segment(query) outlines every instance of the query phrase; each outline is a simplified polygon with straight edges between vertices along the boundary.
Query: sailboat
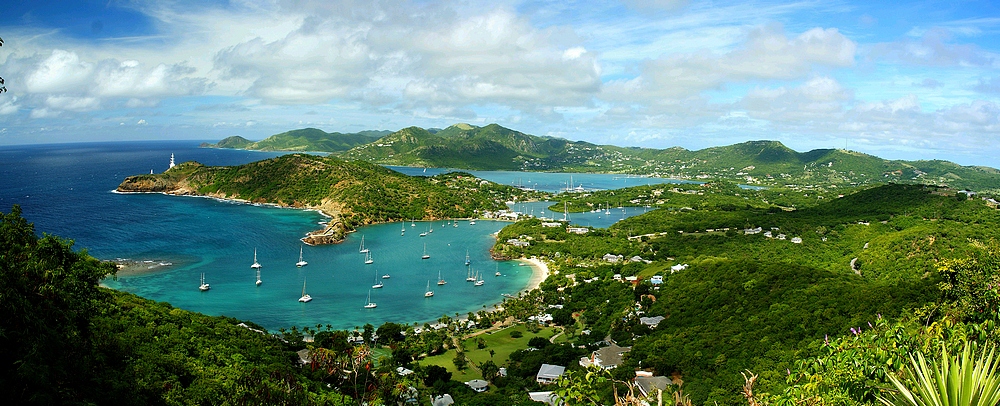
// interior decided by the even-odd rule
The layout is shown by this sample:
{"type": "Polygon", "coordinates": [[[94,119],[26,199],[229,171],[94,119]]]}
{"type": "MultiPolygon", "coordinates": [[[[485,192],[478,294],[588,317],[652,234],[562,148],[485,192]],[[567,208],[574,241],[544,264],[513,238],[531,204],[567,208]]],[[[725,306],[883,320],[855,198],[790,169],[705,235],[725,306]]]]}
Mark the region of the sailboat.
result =
{"type": "Polygon", "coordinates": [[[368,294],[368,298],[364,307],[366,309],[370,309],[375,308],[377,307],[377,303],[371,302],[370,296],[371,298],[371,291],[369,290],[368,294]]]}
{"type": "Polygon", "coordinates": [[[424,252],[421,258],[424,259],[428,259],[431,257],[427,254],[426,249],[426,242],[424,245],[424,252]]]}
{"type": "Polygon", "coordinates": [[[434,296],[434,292],[429,289],[429,279],[428,281],[425,294],[424,296],[426,297],[430,297],[434,296]]]}
{"type": "Polygon", "coordinates": [[[383,276],[382,274],[382,279],[389,279],[390,277],[390,275],[388,274],[384,274],[383,276]]]}
{"type": "Polygon", "coordinates": [[[433,233],[432,223],[428,223],[428,231],[426,232],[431,233],[433,233]]]}
{"type": "Polygon", "coordinates": [[[308,302],[312,300],[311,296],[305,293],[306,286],[306,282],[304,278],[302,293],[302,295],[298,300],[298,301],[304,303],[308,302]]]}
{"type": "Polygon", "coordinates": [[[366,254],[366,258],[364,262],[366,264],[372,264],[373,262],[373,260],[370,252],[369,252],[367,253],[366,254]]]}
{"type": "Polygon", "coordinates": [[[496,269],[495,276],[497,277],[501,276],[501,274],[499,270],[498,269],[498,264],[496,264],[496,269]]]}
{"type": "Polygon", "coordinates": [[[476,275],[476,279],[474,283],[474,286],[481,286],[485,283],[481,276],[479,272],[477,272],[476,275]]]}
{"type": "Polygon", "coordinates": [[[413,219],[411,219],[411,227],[415,227],[415,223],[413,219]]]}
{"type": "Polygon", "coordinates": [[[401,227],[401,236],[405,235],[405,230],[406,232],[405,225],[404,223],[401,227]]]}
{"type": "Polygon", "coordinates": [[[441,276],[441,272],[439,269],[439,279],[437,283],[437,285],[442,286],[440,285],[444,285],[447,283],[441,276]]]}
{"type": "Polygon", "coordinates": [[[467,273],[467,276],[466,281],[469,282],[475,282],[477,278],[473,275],[473,271],[472,271],[471,267],[470,267],[467,273]]]}
{"type": "Polygon", "coordinates": [[[260,263],[257,260],[257,251],[255,247],[254,254],[254,261],[252,265],[251,264],[251,268],[256,269],[258,269],[262,267],[260,263]]]}
{"type": "Polygon", "coordinates": [[[476,223],[474,219],[470,219],[469,225],[475,225],[476,223]]]}
{"type": "Polygon", "coordinates": [[[262,283],[262,281],[260,277],[260,271],[258,268],[256,271],[256,286],[260,286],[262,283]]]}
{"type": "Polygon", "coordinates": [[[300,255],[299,260],[296,264],[297,267],[300,267],[308,265],[308,262],[304,261],[303,259],[303,255],[302,246],[300,246],[300,255]]]}
{"type": "Polygon", "coordinates": [[[378,289],[383,287],[384,286],[382,282],[378,279],[378,275],[376,270],[375,277],[375,282],[372,286],[372,289],[378,289]]]}
{"type": "Polygon", "coordinates": [[[364,236],[363,234],[359,250],[359,253],[368,253],[369,251],[369,249],[365,247],[364,240],[364,236]]]}
{"type": "Polygon", "coordinates": [[[468,266],[471,264],[471,263],[468,250],[467,249],[467,253],[465,261],[465,265],[468,266]]]}
{"type": "Polygon", "coordinates": [[[207,283],[205,281],[204,273],[202,273],[201,276],[201,283],[199,287],[199,290],[203,292],[209,290],[211,286],[207,283]]]}

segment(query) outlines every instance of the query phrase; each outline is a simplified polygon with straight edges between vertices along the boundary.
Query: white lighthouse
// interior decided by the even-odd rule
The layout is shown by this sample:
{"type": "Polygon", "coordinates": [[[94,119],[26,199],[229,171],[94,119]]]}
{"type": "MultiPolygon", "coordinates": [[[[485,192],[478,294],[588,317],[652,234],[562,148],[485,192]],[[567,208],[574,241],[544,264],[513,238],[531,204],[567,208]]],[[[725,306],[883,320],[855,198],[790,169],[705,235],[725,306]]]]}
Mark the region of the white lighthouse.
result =
{"type": "Polygon", "coordinates": [[[168,170],[170,168],[173,168],[175,165],[174,154],[172,153],[170,159],[169,166],[168,170]]]}

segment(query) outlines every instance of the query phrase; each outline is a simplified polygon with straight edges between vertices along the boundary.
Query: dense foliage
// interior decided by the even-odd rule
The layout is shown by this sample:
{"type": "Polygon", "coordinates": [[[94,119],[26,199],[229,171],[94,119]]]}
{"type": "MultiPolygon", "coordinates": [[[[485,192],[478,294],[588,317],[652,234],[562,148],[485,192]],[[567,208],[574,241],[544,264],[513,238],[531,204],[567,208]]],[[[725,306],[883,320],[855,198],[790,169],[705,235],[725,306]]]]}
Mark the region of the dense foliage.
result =
{"type": "Polygon", "coordinates": [[[515,188],[484,181],[466,173],[454,172],[431,177],[413,177],[376,165],[361,161],[345,161],[337,158],[298,154],[293,154],[243,165],[227,167],[209,167],[194,163],[184,163],[162,174],[133,176],[126,179],[118,189],[126,191],[158,191],[199,194],[286,206],[318,208],[338,218],[350,230],[360,225],[410,219],[460,218],[477,217],[480,213],[505,209],[504,202],[518,198],[524,198],[530,194],[515,188]]]}
{"type": "MultiPolygon", "coordinates": [[[[493,252],[508,257],[535,256],[548,259],[558,272],[543,283],[544,302],[564,306],[550,313],[564,325],[580,322],[591,333],[580,337],[581,345],[608,338],[633,347],[622,365],[613,371],[613,378],[627,382],[633,369],[644,369],[683,380],[684,391],[697,404],[742,404],[743,371],[753,370],[758,387],[780,392],[792,382],[785,380],[802,360],[823,353],[823,337],[840,338],[871,323],[881,325],[917,312],[925,323],[983,322],[997,316],[1000,251],[991,239],[997,227],[997,211],[983,201],[935,187],[889,185],[866,189],[840,198],[822,199],[794,211],[768,206],[759,191],[732,190],[713,192],[713,187],[683,185],[684,190],[666,190],[663,185],[564,197],[578,207],[589,207],[614,195],[629,199],[630,204],[647,204],[666,208],[624,220],[605,230],[591,229],[585,234],[568,233],[564,227],[545,227],[540,220],[520,221],[502,230],[493,252]],[[650,316],[665,317],[655,329],[642,324],[638,319],[650,316]],[[616,274],[639,277],[635,286],[611,279],[616,274]],[[526,248],[507,243],[510,238],[530,242],[526,248]],[[656,273],[664,280],[654,287],[647,280],[656,273]],[[605,254],[621,255],[606,261],[605,254]]],[[[874,401],[876,390],[865,397],[853,397],[854,401],[874,401]]],[[[822,399],[830,393],[803,395],[822,399]]],[[[816,374],[809,381],[826,379],[824,374],[816,374]]],[[[870,378],[887,385],[885,376],[870,378]]]]}
{"type": "Polygon", "coordinates": [[[223,404],[340,404],[343,396],[325,389],[296,366],[297,356],[283,342],[254,325],[223,317],[209,317],[100,287],[99,280],[115,271],[113,266],[71,249],[71,243],[52,236],[36,237],[32,225],[21,218],[18,206],[3,216],[0,226],[0,307],[5,315],[0,324],[0,344],[5,348],[0,365],[0,397],[12,404],[134,404],[138,405],[223,404]]]}
{"type": "Polygon", "coordinates": [[[202,144],[202,147],[217,148],[227,148],[269,151],[311,151],[328,152],[345,151],[353,147],[371,142],[389,133],[388,131],[365,131],[358,133],[340,133],[336,132],[330,133],[314,128],[304,128],[273,135],[263,140],[254,142],[238,136],[228,137],[215,144],[202,144]]]}
{"type": "Polygon", "coordinates": [[[878,184],[886,181],[941,185],[985,191],[1000,192],[1000,170],[984,167],[965,167],[946,161],[892,161],[853,151],[830,149],[822,149],[799,153],[776,141],[754,141],[693,151],[677,147],[665,149],[628,148],[526,134],[494,124],[481,127],[465,124],[457,124],[442,130],[408,127],[393,133],[372,131],[355,134],[326,133],[316,129],[292,130],[255,143],[228,139],[217,146],[237,148],[300,151],[323,151],[339,153],[346,157],[382,164],[486,170],[560,171],[640,174],[686,179],[711,179],[762,185],[804,188],[831,188],[878,184]]]}

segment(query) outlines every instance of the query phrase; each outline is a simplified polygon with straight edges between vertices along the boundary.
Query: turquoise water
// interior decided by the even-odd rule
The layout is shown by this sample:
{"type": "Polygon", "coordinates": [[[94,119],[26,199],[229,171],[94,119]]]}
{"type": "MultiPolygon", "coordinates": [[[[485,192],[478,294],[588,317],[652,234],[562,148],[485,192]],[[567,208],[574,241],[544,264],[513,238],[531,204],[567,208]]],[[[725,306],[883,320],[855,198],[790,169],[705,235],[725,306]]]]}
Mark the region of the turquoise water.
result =
{"type": "MultiPolygon", "coordinates": [[[[488,308],[501,300],[501,293],[515,294],[526,286],[532,268],[512,262],[492,262],[488,250],[495,243],[492,235],[506,224],[480,220],[473,226],[461,221],[457,229],[445,222],[374,225],[352,233],[344,244],[303,248],[308,267],[296,268],[301,238],[308,231],[317,229],[324,218],[315,212],[231,203],[211,199],[150,194],[120,194],[112,192],[127,175],[164,171],[173,152],[178,162],[193,160],[208,165],[235,165],[277,156],[281,153],[199,148],[191,140],[14,146],[0,148],[0,210],[7,212],[14,203],[22,207],[24,217],[35,224],[36,230],[76,241],[74,245],[101,259],[127,258],[156,268],[144,275],[122,275],[106,285],[186,309],[253,321],[269,329],[330,324],[338,328],[350,328],[367,323],[378,325],[385,321],[422,322],[488,308]],[[467,250],[474,268],[483,271],[485,284],[477,288],[464,281],[468,270],[464,263],[467,250]],[[362,309],[376,275],[390,274],[384,288],[370,291],[376,309],[362,309]],[[363,234],[375,262],[366,266],[357,247],[363,234]],[[262,285],[257,288],[252,264],[255,247],[262,266],[262,285]],[[298,303],[304,280],[314,301],[298,303]],[[207,292],[197,290],[202,272],[213,288],[207,292]],[[435,297],[422,297],[429,280],[435,297]],[[449,284],[436,286],[438,270],[449,284]],[[418,237],[430,225],[436,230],[425,237],[418,237]],[[421,260],[425,242],[430,259],[421,260]],[[493,276],[498,268],[502,276],[493,276]]],[[[622,217],[612,208],[613,216],[591,213],[570,215],[574,223],[604,228],[622,217]]],[[[520,173],[537,184],[564,185],[569,174],[520,173]]],[[[476,172],[484,178],[510,184],[517,172],[476,172]]],[[[590,185],[608,187],[620,181],[617,175],[585,175],[599,180],[590,185]]],[[[534,203],[536,214],[548,203],[534,203]]],[[[626,216],[640,213],[639,209],[627,209],[626,216]]],[[[551,217],[561,218],[561,213],[550,213],[551,217]]]]}
{"type": "MultiPolygon", "coordinates": [[[[593,212],[571,213],[566,214],[565,216],[571,225],[576,225],[599,228],[606,228],[623,219],[648,212],[654,209],[642,207],[623,207],[619,208],[613,208],[593,212]]],[[[548,201],[536,202],[516,203],[508,206],[513,210],[538,217],[560,220],[564,219],[564,212],[555,212],[547,208],[555,203],[548,201]]]]}
{"type": "MultiPolygon", "coordinates": [[[[551,193],[564,191],[571,182],[574,188],[581,187],[585,190],[606,190],[645,185],[668,184],[696,184],[701,182],[664,178],[614,174],[575,173],[535,172],[496,171],[485,171],[463,170],[483,179],[506,185],[523,187],[551,193]]],[[[446,172],[454,171],[454,169],[386,166],[407,175],[418,176],[432,176],[446,172]]]]}

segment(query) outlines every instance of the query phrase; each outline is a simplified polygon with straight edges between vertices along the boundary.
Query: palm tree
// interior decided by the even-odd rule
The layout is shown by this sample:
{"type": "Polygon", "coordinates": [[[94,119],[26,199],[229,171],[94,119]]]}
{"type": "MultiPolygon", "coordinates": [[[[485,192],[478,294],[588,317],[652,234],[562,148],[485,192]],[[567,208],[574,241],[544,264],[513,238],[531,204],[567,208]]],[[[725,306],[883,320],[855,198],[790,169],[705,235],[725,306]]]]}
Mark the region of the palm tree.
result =
{"type": "Polygon", "coordinates": [[[905,382],[896,376],[890,374],[889,378],[898,391],[887,398],[879,396],[879,401],[888,406],[994,406],[1000,403],[1000,375],[998,371],[1000,360],[994,357],[995,347],[991,347],[974,359],[975,344],[965,344],[960,357],[951,357],[942,345],[941,360],[931,360],[929,364],[922,353],[917,353],[915,358],[910,355],[911,365],[906,371],[912,376],[912,382],[905,382]]]}

